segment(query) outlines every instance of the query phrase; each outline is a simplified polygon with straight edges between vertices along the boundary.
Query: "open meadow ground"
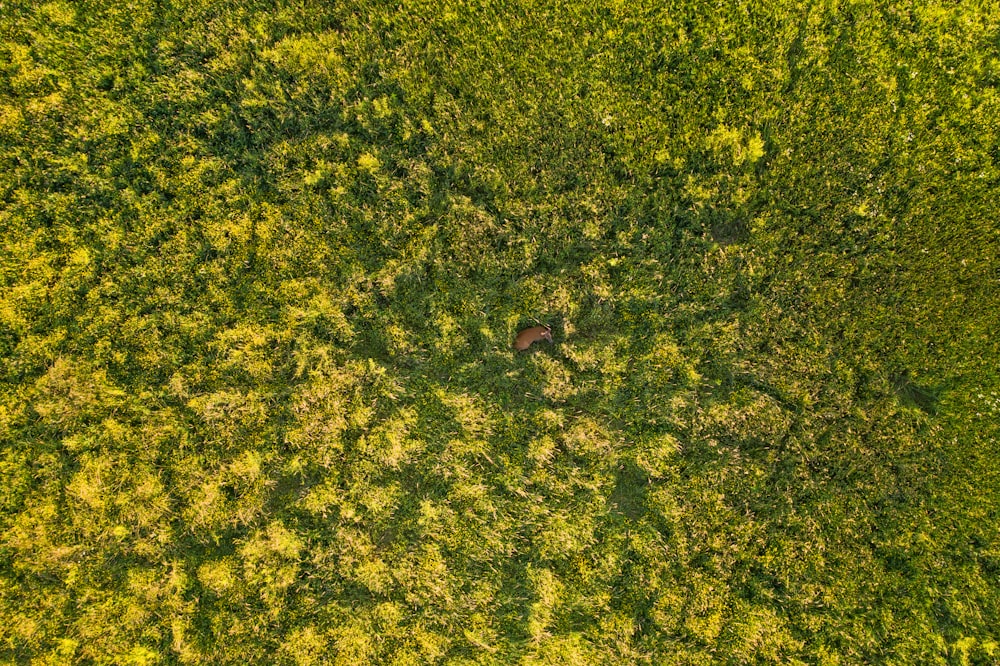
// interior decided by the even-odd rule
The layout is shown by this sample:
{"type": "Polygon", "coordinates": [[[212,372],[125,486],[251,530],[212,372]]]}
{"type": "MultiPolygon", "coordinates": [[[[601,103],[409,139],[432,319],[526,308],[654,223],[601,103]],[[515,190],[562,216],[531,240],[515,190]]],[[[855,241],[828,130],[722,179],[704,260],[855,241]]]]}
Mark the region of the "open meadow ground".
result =
{"type": "Polygon", "coordinates": [[[397,0],[154,0],[0,1],[0,664],[384,664],[389,665],[996,664],[1000,662],[1000,9],[994,0],[773,0],[397,0]],[[514,334],[537,323],[551,325],[554,340],[515,353],[514,334]]]}

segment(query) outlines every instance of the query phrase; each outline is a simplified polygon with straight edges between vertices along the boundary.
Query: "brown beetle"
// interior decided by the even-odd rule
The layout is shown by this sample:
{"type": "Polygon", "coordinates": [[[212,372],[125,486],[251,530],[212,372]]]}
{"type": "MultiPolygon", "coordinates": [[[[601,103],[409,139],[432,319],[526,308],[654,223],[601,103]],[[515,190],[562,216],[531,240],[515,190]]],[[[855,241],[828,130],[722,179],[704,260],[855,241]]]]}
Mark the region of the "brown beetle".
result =
{"type": "Polygon", "coordinates": [[[531,327],[520,331],[517,335],[513,347],[519,351],[527,350],[534,342],[544,339],[551,343],[553,340],[550,326],[539,325],[531,327]]]}

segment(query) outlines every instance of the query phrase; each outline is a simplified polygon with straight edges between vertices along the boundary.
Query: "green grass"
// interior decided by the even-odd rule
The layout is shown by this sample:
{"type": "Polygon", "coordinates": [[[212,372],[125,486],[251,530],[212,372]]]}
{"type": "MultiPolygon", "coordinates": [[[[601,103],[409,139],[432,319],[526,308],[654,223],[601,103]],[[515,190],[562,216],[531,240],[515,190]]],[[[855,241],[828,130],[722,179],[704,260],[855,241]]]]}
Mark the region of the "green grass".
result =
{"type": "Polygon", "coordinates": [[[1000,13],[994,3],[823,2],[445,3],[315,2],[1,3],[0,21],[0,663],[577,664],[993,664],[1000,658],[1000,370],[1000,229],[996,199],[1000,179],[1000,13]],[[515,354],[515,332],[537,322],[551,324],[555,340],[515,354]]]}

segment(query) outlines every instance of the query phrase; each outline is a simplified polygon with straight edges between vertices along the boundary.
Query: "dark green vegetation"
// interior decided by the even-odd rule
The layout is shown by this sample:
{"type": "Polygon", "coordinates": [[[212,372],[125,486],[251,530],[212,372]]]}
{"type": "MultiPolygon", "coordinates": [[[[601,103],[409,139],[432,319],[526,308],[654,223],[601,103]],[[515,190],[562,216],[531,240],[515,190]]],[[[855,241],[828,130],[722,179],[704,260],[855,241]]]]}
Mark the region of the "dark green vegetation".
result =
{"type": "Polygon", "coordinates": [[[197,1],[11,3],[0,2],[0,660],[5,663],[584,664],[994,664],[1000,657],[1000,259],[1000,24],[995,2],[640,2],[439,3],[197,1]],[[509,350],[515,331],[538,320],[552,324],[556,340],[519,355],[509,350]]]}

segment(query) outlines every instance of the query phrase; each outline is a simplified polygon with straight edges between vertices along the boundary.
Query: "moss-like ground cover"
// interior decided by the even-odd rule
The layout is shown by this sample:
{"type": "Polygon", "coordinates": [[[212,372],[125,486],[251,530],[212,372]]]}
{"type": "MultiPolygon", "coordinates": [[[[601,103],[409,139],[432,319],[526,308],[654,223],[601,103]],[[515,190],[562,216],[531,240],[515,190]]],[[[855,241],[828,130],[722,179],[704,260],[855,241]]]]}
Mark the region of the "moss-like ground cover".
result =
{"type": "Polygon", "coordinates": [[[995,2],[829,1],[316,1],[3,2],[0,16],[0,662],[48,664],[993,664],[1000,660],[1000,216],[1000,10],[995,2]],[[556,340],[517,354],[509,347],[518,329],[550,323],[556,340]]]}

